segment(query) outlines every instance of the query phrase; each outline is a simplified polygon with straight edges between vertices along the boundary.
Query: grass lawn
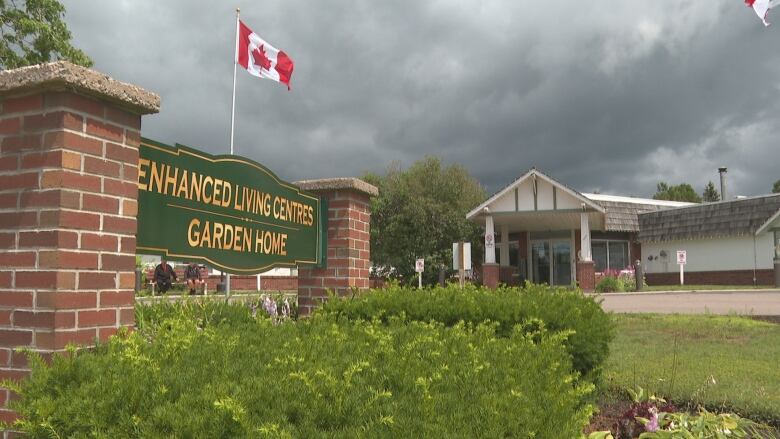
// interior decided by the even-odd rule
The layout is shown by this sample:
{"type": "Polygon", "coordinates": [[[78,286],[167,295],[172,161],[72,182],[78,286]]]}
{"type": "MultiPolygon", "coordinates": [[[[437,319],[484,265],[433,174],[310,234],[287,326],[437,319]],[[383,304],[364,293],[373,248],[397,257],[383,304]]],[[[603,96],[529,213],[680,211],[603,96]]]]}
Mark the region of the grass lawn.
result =
{"type": "Polygon", "coordinates": [[[756,420],[780,424],[780,325],[735,316],[629,315],[614,315],[617,326],[617,335],[611,346],[610,356],[605,367],[604,388],[609,390],[642,387],[658,395],[670,399],[679,405],[690,404],[694,406],[702,404],[711,409],[726,409],[756,420]]]}
{"type": "Polygon", "coordinates": [[[645,285],[642,291],[677,291],[682,290],[686,291],[691,290],[697,291],[716,290],[742,290],[763,289],[772,288],[772,286],[766,285],[753,286],[751,285],[667,285],[651,286],[645,285]]]}

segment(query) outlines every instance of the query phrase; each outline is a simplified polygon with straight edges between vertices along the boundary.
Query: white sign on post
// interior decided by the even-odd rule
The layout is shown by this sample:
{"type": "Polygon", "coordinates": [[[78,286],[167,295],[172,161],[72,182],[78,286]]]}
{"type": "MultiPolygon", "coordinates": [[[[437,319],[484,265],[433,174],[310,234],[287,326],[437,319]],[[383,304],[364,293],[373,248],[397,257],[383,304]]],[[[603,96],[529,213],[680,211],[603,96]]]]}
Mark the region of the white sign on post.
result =
{"type": "MultiPolygon", "coordinates": [[[[471,257],[471,242],[463,242],[463,252],[464,270],[472,270],[471,257]]],[[[453,264],[452,266],[454,270],[460,270],[460,261],[461,259],[459,251],[459,243],[453,243],[452,247],[453,251],[453,264]]]]}
{"type": "Polygon", "coordinates": [[[677,256],[677,263],[679,264],[680,270],[680,285],[684,285],[684,266],[687,262],[687,252],[684,250],[677,250],[676,254],[677,256]]]}
{"type": "Polygon", "coordinates": [[[422,289],[422,274],[424,270],[424,259],[420,258],[422,259],[417,259],[415,265],[415,270],[418,274],[418,289],[422,289]]]}

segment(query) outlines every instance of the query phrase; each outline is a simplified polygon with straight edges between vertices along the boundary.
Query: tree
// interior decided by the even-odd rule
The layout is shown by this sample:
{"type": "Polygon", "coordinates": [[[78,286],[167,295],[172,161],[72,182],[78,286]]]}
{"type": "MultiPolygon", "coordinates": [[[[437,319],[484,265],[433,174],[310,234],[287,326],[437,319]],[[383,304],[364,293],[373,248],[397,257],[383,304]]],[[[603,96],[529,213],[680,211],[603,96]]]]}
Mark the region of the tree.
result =
{"type": "Polygon", "coordinates": [[[384,175],[369,174],[364,176],[364,180],[379,187],[379,196],[372,200],[371,237],[371,257],[375,274],[381,277],[393,278],[405,283],[417,282],[413,264],[417,258],[425,258],[425,271],[422,276],[426,284],[436,283],[439,267],[446,267],[450,273],[452,257],[452,243],[461,240],[472,242],[472,254],[477,258],[481,248],[481,232],[479,226],[465,219],[467,212],[485,199],[484,188],[460,165],[443,166],[439,158],[427,156],[404,171],[397,163],[389,166],[384,175]]]}
{"type": "Polygon", "coordinates": [[[89,68],[94,63],[84,52],[72,46],[70,42],[72,35],[63,21],[65,10],[64,6],[57,0],[0,0],[0,18],[2,18],[2,39],[0,39],[0,68],[9,69],[56,60],[66,60],[89,68]]]}
{"type": "Polygon", "coordinates": [[[772,191],[774,193],[780,193],[780,180],[778,180],[774,183],[772,191]]]}
{"type": "Polygon", "coordinates": [[[653,198],[659,200],[682,201],[686,202],[701,203],[702,200],[690,184],[684,183],[677,185],[670,186],[664,182],[659,182],[657,186],[657,191],[653,198]]]}
{"type": "Polygon", "coordinates": [[[705,187],[702,196],[703,202],[715,202],[720,201],[720,195],[716,188],[715,188],[714,184],[711,180],[705,187]]]}

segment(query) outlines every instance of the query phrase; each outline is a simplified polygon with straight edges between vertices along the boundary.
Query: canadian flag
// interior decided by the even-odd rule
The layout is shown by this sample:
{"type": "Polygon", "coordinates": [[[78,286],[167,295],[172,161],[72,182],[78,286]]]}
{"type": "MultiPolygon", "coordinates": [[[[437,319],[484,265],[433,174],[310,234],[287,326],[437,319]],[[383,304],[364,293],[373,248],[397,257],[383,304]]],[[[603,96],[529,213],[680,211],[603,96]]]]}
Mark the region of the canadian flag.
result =
{"type": "Polygon", "coordinates": [[[776,6],[775,1],[769,0],[745,0],[746,6],[753,8],[756,13],[762,21],[765,26],[769,26],[770,24],[766,19],[769,10],[776,6]]]}
{"type": "Polygon", "coordinates": [[[269,44],[244,24],[243,22],[239,21],[239,32],[237,46],[237,62],[242,66],[251,74],[258,77],[271,79],[278,82],[284,83],[290,90],[290,81],[293,71],[293,61],[288,57],[286,53],[277,49],[269,44]]]}

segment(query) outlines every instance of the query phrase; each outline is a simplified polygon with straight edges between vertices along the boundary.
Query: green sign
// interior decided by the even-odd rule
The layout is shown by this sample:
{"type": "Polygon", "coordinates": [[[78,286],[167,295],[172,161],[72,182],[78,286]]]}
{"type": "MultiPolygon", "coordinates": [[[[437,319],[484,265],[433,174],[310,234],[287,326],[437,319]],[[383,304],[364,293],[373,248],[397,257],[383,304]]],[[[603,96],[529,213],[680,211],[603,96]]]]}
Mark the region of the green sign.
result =
{"type": "Polygon", "coordinates": [[[173,147],[142,138],[138,170],[138,216],[137,249],[139,253],[155,254],[177,260],[198,261],[232,274],[254,274],[276,267],[293,267],[300,264],[325,265],[327,235],[327,208],[323,200],[281,180],[264,166],[246,158],[230,155],[213,156],[178,144],[173,147]]]}

